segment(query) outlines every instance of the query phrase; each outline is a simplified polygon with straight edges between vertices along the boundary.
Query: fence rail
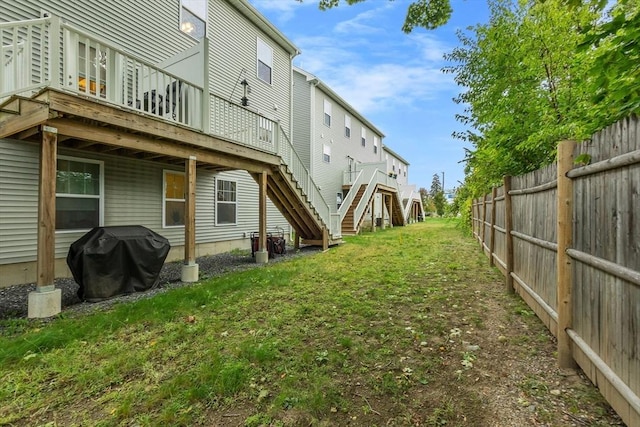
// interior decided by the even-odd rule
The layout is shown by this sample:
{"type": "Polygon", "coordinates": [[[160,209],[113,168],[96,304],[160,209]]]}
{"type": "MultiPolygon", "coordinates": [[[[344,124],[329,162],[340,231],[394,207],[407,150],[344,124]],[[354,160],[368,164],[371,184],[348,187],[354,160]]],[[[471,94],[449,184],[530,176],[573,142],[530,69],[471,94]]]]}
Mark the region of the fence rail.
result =
{"type": "Polygon", "coordinates": [[[507,289],[518,293],[558,339],[558,363],[562,367],[579,365],[628,426],[640,426],[640,120],[634,115],[596,133],[590,141],[578,144],[565,140],[559,144],[558,163],[521,176],[505,177],[504,185],[471,203],[473,236],[481,243],[483,251],[505,276],[507,289]],[[578,167],[576,158],[588,164],[578,167]]]}

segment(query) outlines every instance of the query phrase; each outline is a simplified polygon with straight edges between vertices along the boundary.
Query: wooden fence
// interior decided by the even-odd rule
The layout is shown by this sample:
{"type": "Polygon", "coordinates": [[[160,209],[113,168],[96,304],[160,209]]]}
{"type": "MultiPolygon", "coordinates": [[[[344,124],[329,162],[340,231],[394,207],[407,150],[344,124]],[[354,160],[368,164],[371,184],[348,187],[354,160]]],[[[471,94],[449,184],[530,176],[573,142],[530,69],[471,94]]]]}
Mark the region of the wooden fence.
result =
{"type": "Polygon", "coordinates": [[[479,240],[491,263],[505,274],[507,290],[517,292],[558,339],[558,362],[561,367],[580,366],[629,427],[640,425],[640,120],[635,116],[623,120],[594,135],[590,141],[579,143],[564,141],[558,146],[558,163],[521,176],[505,178],[502,186],[472,203],[472,223],[474,236],[479,240]]]}

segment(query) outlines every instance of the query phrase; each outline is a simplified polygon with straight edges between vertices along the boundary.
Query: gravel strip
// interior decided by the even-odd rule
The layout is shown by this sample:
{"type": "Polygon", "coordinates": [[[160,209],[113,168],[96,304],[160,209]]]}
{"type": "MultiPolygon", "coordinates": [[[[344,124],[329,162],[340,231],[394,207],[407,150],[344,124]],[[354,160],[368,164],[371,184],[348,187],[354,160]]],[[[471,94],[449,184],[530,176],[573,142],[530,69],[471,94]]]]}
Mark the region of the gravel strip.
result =
{"type": "MultiPolygon", "coordinates": [[[[137,300],[150,297],[168,290],[190,285],[190,283],[181,282],[181,276],[182,262],[165,263],[159,276],[158,284],[148,291],[118,296],[103,301],[92,303],[81,301],[77,295],[79,285],[71,278],[55,279],[55,287],[62,290],[62,312],[71,312],[86,313],[97,310],[104,310],[119,302],[137,300]]],[[[264,266],[264,264],[257,264],[249,251],[243,251],[218,254],[211,256],[197,258],[201,280],[219,276],[230,272],[246,270],[264,266]]],[[[0,320],[27,317],[28,301],[28,294],[36,289],[36,285],[32,283],[0,288],[0,320]]],[[[286,254],[276,256],[268,262],[275,263],[290,259],[317,253],[322,249],[315,246],[306,246],[298,250],[289,249],[286,254]]]]}

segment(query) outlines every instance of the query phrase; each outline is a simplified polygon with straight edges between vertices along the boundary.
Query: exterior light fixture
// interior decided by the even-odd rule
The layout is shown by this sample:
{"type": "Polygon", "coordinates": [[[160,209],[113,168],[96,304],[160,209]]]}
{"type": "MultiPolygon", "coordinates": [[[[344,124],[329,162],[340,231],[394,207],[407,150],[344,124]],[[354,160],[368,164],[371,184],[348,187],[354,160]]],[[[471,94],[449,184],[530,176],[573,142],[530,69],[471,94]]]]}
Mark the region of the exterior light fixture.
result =
{"type": "Polygon", "coordinates": [[[248,106],[248,100],[247,96],[249,88],[249,85],[246,79],[243,79],[240,83],[243,87],[243,97],[241,98],[242,106],[248,106]]]}

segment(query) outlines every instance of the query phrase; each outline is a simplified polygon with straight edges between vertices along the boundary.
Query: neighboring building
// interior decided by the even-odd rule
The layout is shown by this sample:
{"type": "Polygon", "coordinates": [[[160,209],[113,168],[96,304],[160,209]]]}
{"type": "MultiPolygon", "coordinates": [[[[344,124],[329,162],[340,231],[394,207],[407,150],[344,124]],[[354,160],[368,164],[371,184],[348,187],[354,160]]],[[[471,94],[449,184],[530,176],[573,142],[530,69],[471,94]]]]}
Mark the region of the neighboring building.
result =
{"type": "MultiPolygon", "coordinates": [[[[249,233],[280,227],[295,230],[297,237],[325,246],[340,236],[339,223],[291,146],[292,59],[299,51],[245,0],[209,0],[203,9],[194,1],[155,0],[152,9],[142,2],[98,2],[87,0],[7,0],[0,11],[0,38],[2,42],[0,75],[0,286],[37,281],[29,316],[42,317],[48,304],[59,310],[59,296],[52,290],[53,278],[69,275],[64,261],[70,244],[94,226],[142,224],[170,239],[172,250],[168,259],[184,259],[183,280],[198,280],[196,257],[238,247],[249,248],[249,233]]],[[[266,262],[266,243],[261,236],[259,258],[266,262]]]]}
{"type": "Polygon", "coordinates": [[[410,207],[409,217],[405,214],[402,202],[402,190],[408,179],[408,162],[389,150],[385,155],[383,142],[384,134],[321,80],[312,74],[298,67],[293,68],[293,127],[294,145],[303,162],[318,185],[325,199],[335,201],[329,204],[332,211],[339,214],[343,234],[356,234],[363,227],[370,227],[373,221],[378,225],[404,225],[413,212],[410,207]],[[388,153],[392,154],[388,161],[388,153]]]}

